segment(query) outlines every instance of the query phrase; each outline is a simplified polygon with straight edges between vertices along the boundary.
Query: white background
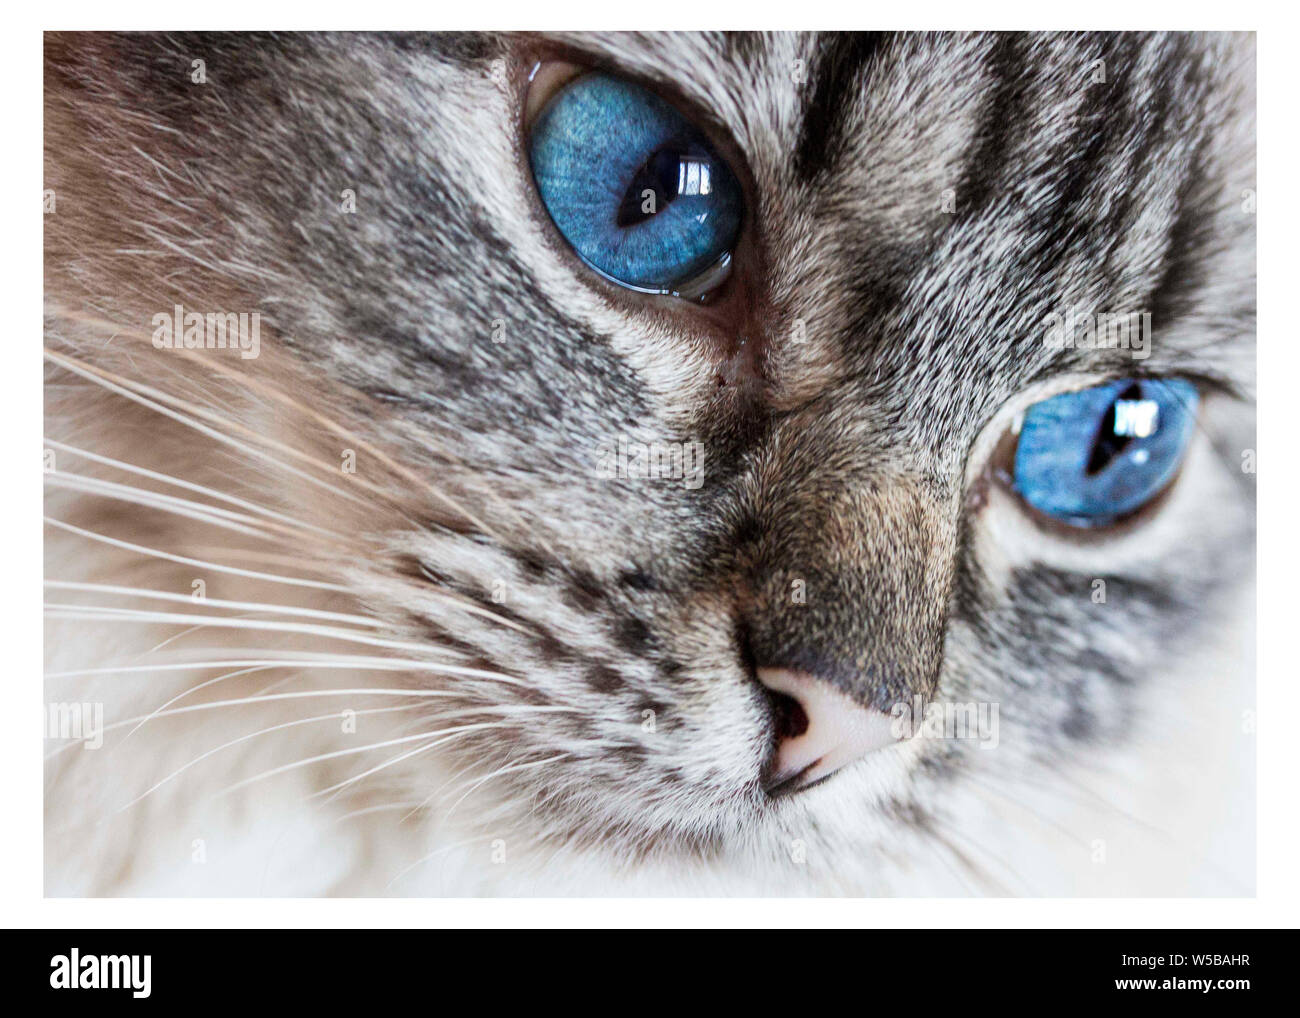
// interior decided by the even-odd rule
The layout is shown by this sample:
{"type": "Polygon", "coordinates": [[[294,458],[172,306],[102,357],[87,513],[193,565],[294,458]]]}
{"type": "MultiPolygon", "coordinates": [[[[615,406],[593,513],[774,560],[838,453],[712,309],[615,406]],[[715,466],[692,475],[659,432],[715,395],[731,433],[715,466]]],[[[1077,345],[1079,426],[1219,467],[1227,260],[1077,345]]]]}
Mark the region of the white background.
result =
{"type": "Polygon", "coordinates": [[[3,161],[5,207],[3,286],[11,318],[0,366],[4,461],[10,465],[0,492],[3,544],[0,679],[4,723],[0,740],[0,912],[7,927],[470,926],[879,926],[1220,927],[1297,925],[1297,762],[1300,674],[1296,542],[1300,505],[1295,448],[1300,390],[1300,331],[1289,318],[1297,292],[1297,94],[1294,20],[1280,3],[1180,3],[1091,2],[1049,9],[1041,3],[912,3],[899,7],[800,0],[797,5],[720,2],[671,8],[670,24],[660,20],[666,7],[646,4],[500,2],[459,7],[409,2],[279,4],[242,0],[186,7],[156,2],[14,4],[6,12],[3,106],[6,157],[3,161]],[[42,748],[36,716],[42,702],[41,591],[41,320],[41,31],[49,29],[152,29],[177,27],[211,29],[763,28],[918,29],[1253,29],[1259,33],[1259,500],[1258,898],[1252,899],[1169,900],[291,900],[44,900],[42,896],[42,748]]]}

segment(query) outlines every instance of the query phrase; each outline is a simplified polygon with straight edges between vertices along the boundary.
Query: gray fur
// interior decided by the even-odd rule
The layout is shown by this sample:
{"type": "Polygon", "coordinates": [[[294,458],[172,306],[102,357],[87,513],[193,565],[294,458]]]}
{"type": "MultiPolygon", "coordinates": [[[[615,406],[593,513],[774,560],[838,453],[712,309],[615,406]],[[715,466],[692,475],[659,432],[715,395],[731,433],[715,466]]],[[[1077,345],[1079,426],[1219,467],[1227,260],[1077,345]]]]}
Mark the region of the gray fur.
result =
{"type": "MultiPolygon", "coordinates": [[[[517,680],[437,679],[465,711],[511,705],[564,708],[449,743],[439,759],[471,776],[516,766],[463,807],[474,834],[505,829],[539,858],[637,860],[685,874],[702,859],[722,870],[782,874],[792,838],[821,844],[816,887],[859,893],[887,888],[876,878],[954,820],[966,781],[1008,782],[1090,762],[1139,738],[1155,676],[1177,676],[1220,638],[1252,572],[1255,489],[1240,456],[1253,446],[1254,220],[1240,206],[1253,181],[1253,40],[1209,35],[976,35],[824,36],[54,36],[47,45],[47,179],[62,203],[46,249],[53,347],[98,356],[59,321],[81,307],[137,327],[174,302],[262,310],[276,351],[305,372],[357,434],[464,508],[413,487],[401,509],[348,520],[370,551],[318,562],[390,631],[517,680]],[[528,69],[550,54],[618,69],[665,89],[741,160],[750,202],[738,296],[711,309],[631,295],[592,277],[559,242],[534,196],[518,134],[528,69]],[[1135,370],[1120,352],[1046,350],[1041,322],[1069,308],[1153,310],[1154,350],[1141,372],[1190,376],[1206,388],[1196,456],[1167,506],[1116,538],[1067,536],[1025,518],[988,466],[1015,413],[1046,394],[1135,370]],[[1001,704],[1001,749],[987,755],[964,741],[914,744],[885,764],[866,763],[807,794],[771,801],[761,787],[772,744],[769,703],[749,673],[752,663],[811,668],[881,710],[912,697],[1001,704]],[[704,486],[597,478],[596,450],[619,438],[704,443],[704,486]],[[338,214],[341,189],[357,191],[357,215],[338,214]],[[206,60],[209,84],[188,82],[193,57],[206,60]],[[1107,603],[1089,597],[1097,577],[1107,579],[1107,603]],[[791,603],[793,581],[805,582],[807,604],[791,603]]],[[[264,496],[310,515],[321,498],[265,478],[264,496]]],[[[393,782],[416,801],[435,790],[418,757],[393,782]]],[[[140,376],[164,387],[170,365],[154,367],[143,350],[140,376]]],[[[379,484],[393,478],[363,454],[360,473],[379,484]]]]}

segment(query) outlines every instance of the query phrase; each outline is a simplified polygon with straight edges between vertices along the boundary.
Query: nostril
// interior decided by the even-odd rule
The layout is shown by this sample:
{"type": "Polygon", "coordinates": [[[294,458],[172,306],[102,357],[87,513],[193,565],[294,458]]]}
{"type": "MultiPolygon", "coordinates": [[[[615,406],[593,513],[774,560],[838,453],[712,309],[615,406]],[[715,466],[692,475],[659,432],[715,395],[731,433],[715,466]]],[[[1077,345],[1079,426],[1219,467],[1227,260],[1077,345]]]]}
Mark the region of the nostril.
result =
{"type": "Polygon", "coordinates": [[[753,674],[765,689],[772,708],[776,752],[770,766],[770,778],[766,786],[770,795],[778,795],[808,787],[858,759],[897,741],[889,715],[859,703],[827,682],[807,673],[788,669],[759,667],[753,674]]]}
{"type": "Polygon", "coordinates": [[[743,664],[765,694],[769,705],[775,742],[779,746],[782,742],[802,736],[807,732],[810,722],[804,707],[797,698],[761,680],[758,675],[758,669],[747,624],[743,619],[737,623],[735,636],[739,655],[743,664]]]}
{"type": "Polygon", "coordinates": [[[778,742],[802,736],[807,732],[809,725],[808,717],[802,705],[794,697],[778,691],[767,689],[768,698],[772,708],[774,734],[778,742]]]}

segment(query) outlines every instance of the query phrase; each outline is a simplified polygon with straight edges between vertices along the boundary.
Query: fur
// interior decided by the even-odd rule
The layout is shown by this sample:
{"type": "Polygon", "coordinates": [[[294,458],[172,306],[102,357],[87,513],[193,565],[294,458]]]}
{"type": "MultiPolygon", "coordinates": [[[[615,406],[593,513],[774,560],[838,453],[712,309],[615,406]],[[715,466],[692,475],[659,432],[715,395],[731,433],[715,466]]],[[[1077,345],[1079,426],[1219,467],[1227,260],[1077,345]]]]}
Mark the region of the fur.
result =
{"type": "Polygon", "coordinates": [[[1240,466],[1254,443],[1254,219],[1241,205],[1254,183],[1253,38],[1210,35],[67,35],[46,37],[46,184],[58,197],[46,224],[48,576],[49,600],[47,701],[105,704],[105,746],[51,745],[47,774],[47,892],[55,895],[695,893],[826,894],[1249,894],[1253,892],[1253,476],[1240,466]],[[662,91],[707,129],[744,179],[750,211],[727,293],[710,306],[634,294],[592,277],[556,235],[535,197],[522,143],[530,69],[549,58],[614,69],[662,91]],[[998,480],[997,462],[1018,413],[1045,396],[1135,371],[1123,351],[1047,350],[1041,321],[1067,310],[1151,309],[1156,340],[1141,373],[1193,377],[1206,393],[1188,462],[1156,510],[1107,534],[1071,535],[1032,518],[998,480]],[[999,746],[919,738],[873,755],[806,793],[771,800],[760,783],[774,735],[754,663],[815,669],[864,702],[981,702],[1000,706],[999,746]],[[150,318],[173,307],[262,314],[261,356],[153,348],[150,318]],[[597,478],[597,449],[617,440],[704,443],[705,486],[597,478]]]}

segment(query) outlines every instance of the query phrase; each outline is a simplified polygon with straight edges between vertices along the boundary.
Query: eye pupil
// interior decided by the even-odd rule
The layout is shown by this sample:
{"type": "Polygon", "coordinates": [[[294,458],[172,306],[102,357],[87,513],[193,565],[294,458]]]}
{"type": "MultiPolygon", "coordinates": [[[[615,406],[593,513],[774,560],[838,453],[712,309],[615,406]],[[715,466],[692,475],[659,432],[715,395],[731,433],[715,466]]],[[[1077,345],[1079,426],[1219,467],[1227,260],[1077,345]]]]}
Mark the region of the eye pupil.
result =
{"type": "Polygon", "coordinates": [[[698,183],[701,160],[692,160],[674,149],[664,148],[655,152],[638,171],[619,206],[616,225],[622,228],[639,225],[664,209],[681,194],[699,194],[698,183]],[[689,190],[688,166],[692,168],[697,185],[695,191],[689,190]]]}
{"type": "Polygon", "coordinates": [[[1094,476],[1105,470],[1111,463],[1133,440],[1133,429],[1122,425],[1118,408],[1125,404],[1131,404],[1141,400],[1141,388],[1137,383],[1133,383],[1120,394],[1107,410],[1097,434],[1086,469],[1087,476],[1094,476]]]}

